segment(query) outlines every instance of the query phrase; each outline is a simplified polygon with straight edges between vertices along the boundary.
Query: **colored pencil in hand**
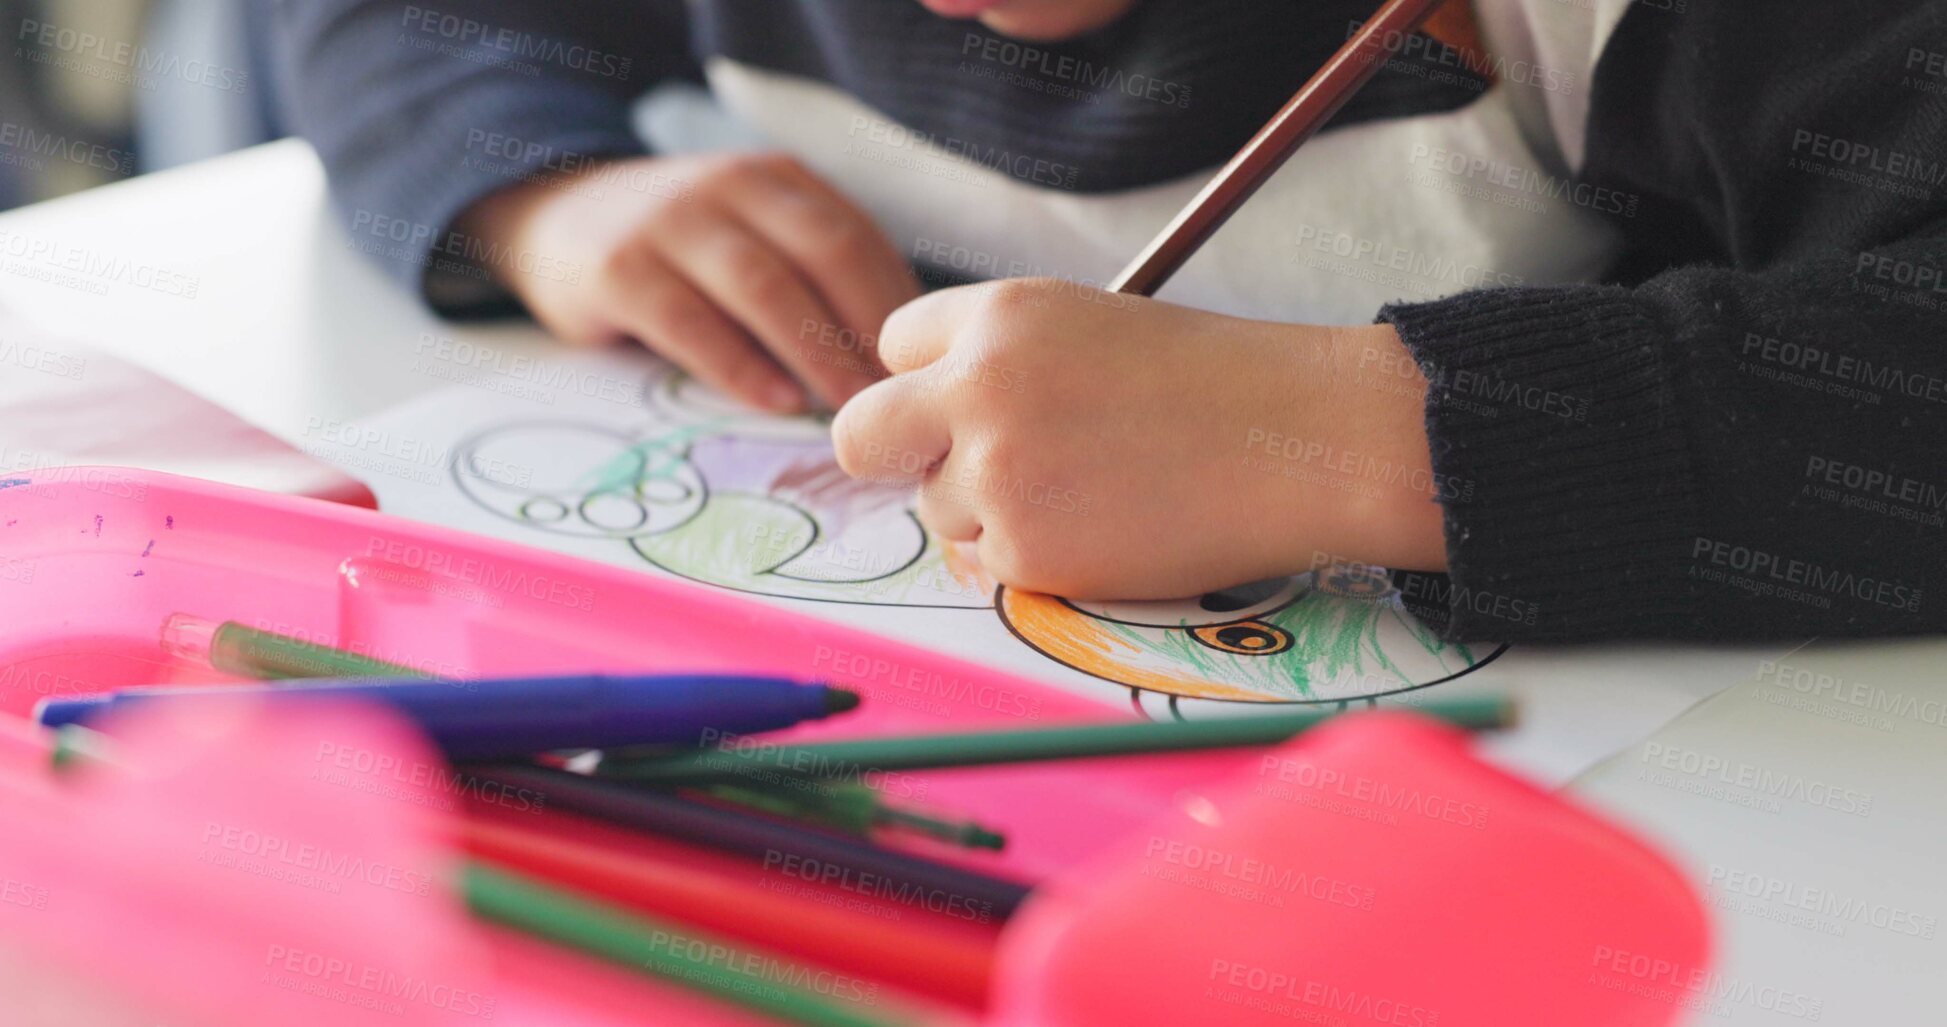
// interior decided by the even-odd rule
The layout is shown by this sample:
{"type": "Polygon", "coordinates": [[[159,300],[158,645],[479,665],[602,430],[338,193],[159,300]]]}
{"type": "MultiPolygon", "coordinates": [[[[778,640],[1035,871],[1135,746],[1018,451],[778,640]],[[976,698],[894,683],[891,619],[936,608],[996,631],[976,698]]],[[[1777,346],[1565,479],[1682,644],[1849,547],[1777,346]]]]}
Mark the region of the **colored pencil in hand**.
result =
{"type": "Polygon", "coordinates": [[[1333,55],[1138,256],[1109,284],[1109,292],[1151,296],[1313,135],[1357,93],[1444,0],[1390,0],[1333,55]]]}

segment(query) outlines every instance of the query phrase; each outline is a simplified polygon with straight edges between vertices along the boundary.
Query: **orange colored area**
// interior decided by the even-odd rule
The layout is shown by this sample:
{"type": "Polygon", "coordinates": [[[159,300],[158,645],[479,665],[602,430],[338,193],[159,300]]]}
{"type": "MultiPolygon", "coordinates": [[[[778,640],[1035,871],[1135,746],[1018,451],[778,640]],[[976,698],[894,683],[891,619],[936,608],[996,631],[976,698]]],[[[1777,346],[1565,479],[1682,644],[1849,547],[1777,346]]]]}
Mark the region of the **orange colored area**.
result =
{"type": "MultiPolygon", "coordinates": [[[[980,593],[991,593],[999,583],[980,565],[974,548],[971,544],[944,540],[938,540],[947,572],[960,584],[980,593]]],[[[929,533],[927,538],[936,539],[929,533]]]]}
{"type": "Polygon", "coordinates": [[[1113,633],[1108,625],[1073,609],[1054,596],[1008,589],[1003,590],[999,609],[1006,622],[1033,647],[1056,661],[1106,680],[1158,692],[1196,698],[1265,702],[1276,701],[1257,691],[1246,690],[1201,678],[1135,665],[1132,658],[1141,652],[1113,633]]]}

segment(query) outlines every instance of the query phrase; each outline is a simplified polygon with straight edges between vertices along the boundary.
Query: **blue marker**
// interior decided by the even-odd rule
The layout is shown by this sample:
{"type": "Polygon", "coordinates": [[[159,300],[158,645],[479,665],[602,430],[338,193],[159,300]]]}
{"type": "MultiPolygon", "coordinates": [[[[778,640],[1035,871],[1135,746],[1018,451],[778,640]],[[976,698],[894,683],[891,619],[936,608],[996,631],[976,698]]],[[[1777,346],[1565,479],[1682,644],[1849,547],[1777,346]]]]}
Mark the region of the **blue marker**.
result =
{"type": "Polygon", "coordinates": [[[129,690],[69,699],[44,699],[36,705],[35,718],[49,728],[88,722],[109,710],[147,702],[195,702],[249,696],[273,703],[349,700],[385,703],[415,722],[454,761],[527,757],[543,751],[649,744],[695,744],[721,734],[745,734],[780,729],[858,707],[859,695],[848,690],[778,678],[727,675],[574,676],[447,681],[354,679],[313,681],[268,687],[234,686],[129,690]]]}

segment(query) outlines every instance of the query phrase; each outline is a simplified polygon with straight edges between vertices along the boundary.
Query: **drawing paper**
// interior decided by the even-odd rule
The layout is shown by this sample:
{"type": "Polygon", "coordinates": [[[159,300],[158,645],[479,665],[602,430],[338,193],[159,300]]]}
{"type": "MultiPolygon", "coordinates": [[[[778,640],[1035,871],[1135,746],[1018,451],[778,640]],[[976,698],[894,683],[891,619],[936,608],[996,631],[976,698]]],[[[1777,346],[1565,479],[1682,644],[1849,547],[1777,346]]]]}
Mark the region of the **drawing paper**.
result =
{"type": "MultiPolygon", "coordinates": [[[[1561,780],[1643,736],[1703,695],[1749,672],[1745,661],[1719,676],[1708,658],[1699,673],[1617,694],[1606,680],[1538,679],[1521,673],[1523,654],[1496,643],[1447,643],[1408,614],[1383,570],[1340,566],[1170,602],[1074,601],[999,587],[966,551],[931,538],[916,519],[909,491],[853,481],[835,465],[825,417],[781,418],[747,410],[637,350],[506,361],[458,353],[454,386],[328,437],[369,481],[384,511],[656,574],[677,575],[1048,682],[1152,718],[1204,718],[1311,705],[1411,704],[1429,696],[1508,688],[1523,695],[1527,727],[1491,744],[1506,759],[1549,780],[1561,780]]],[[[975,687],[965,682],[911,682],[918,702],[932,689],[975,687]]],[[[832,653],[831,672],[843,675],[848,654],[832,653]]]]}

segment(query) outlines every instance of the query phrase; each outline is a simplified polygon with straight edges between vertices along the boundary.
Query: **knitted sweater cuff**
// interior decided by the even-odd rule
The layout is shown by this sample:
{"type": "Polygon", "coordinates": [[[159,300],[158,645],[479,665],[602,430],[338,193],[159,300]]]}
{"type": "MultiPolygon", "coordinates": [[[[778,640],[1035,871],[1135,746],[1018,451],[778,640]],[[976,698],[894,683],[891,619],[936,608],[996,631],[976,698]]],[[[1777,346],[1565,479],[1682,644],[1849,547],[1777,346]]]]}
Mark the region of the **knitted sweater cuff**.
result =
{"type": "Polygon", "coordinates": [[[1432,302],[1388,306],[1378,318],[1394,325],[1429,382],[1426,421],[1434,471],[1442,480],[1448,575],[1403,575],[1402,588],[1410,605],[1435,608],[1434,620],[1450,638],[1506,641],[1668,635],[1693,612],[1687,567],[1698,531],[1698,490],[1673,399],[1673,369],[1664,358],[1669,334],[1645,303],[1626,290],[1599,286],[1478,291],[1432,302]]]}

